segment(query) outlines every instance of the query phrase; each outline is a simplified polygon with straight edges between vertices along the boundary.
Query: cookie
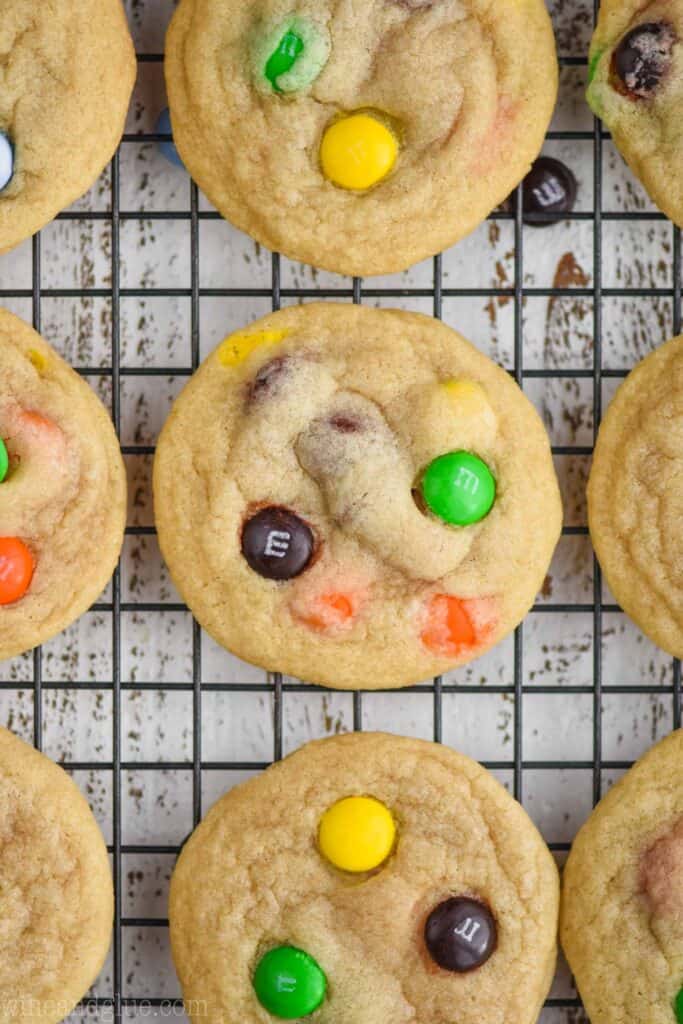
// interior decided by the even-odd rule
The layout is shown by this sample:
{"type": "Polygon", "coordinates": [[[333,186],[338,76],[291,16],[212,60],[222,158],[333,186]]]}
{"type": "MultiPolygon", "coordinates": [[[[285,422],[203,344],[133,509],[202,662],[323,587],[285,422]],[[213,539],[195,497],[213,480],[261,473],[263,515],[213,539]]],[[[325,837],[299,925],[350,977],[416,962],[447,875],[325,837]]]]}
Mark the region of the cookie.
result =
{"type": "Polygon", "coordinates": [[[92,186],[113,155],[120,141],[136,74],[135,53],[120,0],[58,0],[49,4],[32,0],[4,0],[0,25],[0,51],[3,55],[0,100],[0,252],[6,252],[39,230],[92,186]]]}
{"type": "Polygon", "coordinates": [[[87,610],[100,595],[111,576],[121,551],[126,515],[126,478],[120,450],[110,417],[90,387],[24,322],[0,309],[0,660],[13,657],[56,635],[87,610]]]}
{"type": "Polygon", "coordinates": [[[588,486],[588,513],[592,541],[609,586],[622,608],[653,641],[672,655],[683,657],[683,534],[680,527],[680,510],[683,491],[683,337],[677,337],[647,356],[620,386],[601,425],[588,486]]]}
{"type": "Polygon", "coordinates": [[[273,1019],[301,1019],[313,1012],[319,1024],[429,1024],[457,1020],[458,1024],[534,1024],[549,988],[555,965],[559,884],[554,860],[528,816],[491,774],[470,759],[437,744],[376,733],[346,735],[312,743],[222,797],[183,848],[171,882],[169,913],[173,956],[190,1018],[210,1024],[260,1024],[273,1019]]]}
{"type": "Polygon", "coordinates": [[[206,631],[241,658],[266,668],[337,688],[377,688],[407,685],[469,661],[500,640],[521,621],[542,583],[561,529],[561,505],[547,437],[536,412],[510,377],[444,324],[423,316],[347,305],[313,304],[284,309],[227,338],[201,367],[177,401],[160,437],[154,468],[155,509],[160,546],[178,589],[206,631]]]}
{"type": "Polygon", "coordinates": [[[678,225],[683,225],[683,175],[680,170],[683,157],[683,143],[679,128],[681,103],[683,98],[683,0],[655,0],[646,4],[641,0],[602,0],[598,23],[590,48],[588,101],[596,115],[602,119],[623,156],[659,208],[678,225]]]}
{"type": "Polygon", "coordinates": [[[561,931],[562,943],[592,1024],[672,1024],[683,1019],[683,791],[680,782],[683,771],[683,731],[678,731],[657,745],[608,793],[578,834],[564,872],[561,931]]]}
{"type": "Polygon", "coordinates": [[[6,730],[0,729],[0,979],[0,1023],[39,1021],[43,1024],[55,1024],[68,1015],[100,973],[109,947],[113,916],[113,887],[106,846],[88,804],[67,774],[61,768],[6,730]]]}
{"type": "Polygon", "coordinates": [[[446,248],[472,231],[519,183],[540,151],[556,100],[558,75],[553,31],[542,0],[364,0],[361,17],[355,0],[249,0],[181,0],[166,40],[166,74],[175,142],[190,173],[223,216],[261,243],[289,257],[344,274],[372,275],[399,271],[446,248]]]}

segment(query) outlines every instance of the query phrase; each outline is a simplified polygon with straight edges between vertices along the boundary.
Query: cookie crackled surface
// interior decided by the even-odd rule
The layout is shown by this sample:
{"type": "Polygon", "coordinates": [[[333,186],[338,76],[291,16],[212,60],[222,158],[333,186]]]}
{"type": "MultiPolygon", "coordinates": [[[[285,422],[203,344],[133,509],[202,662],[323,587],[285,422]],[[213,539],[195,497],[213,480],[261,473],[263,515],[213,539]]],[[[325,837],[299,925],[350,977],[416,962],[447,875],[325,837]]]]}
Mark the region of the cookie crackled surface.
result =
{"type": "Polygon", "coordinates": [[[212,202],[228,220],[263,244],[286,255],[339,273],[369,275],[398,271],[453,244],[474,229],[519,184],[540,150],[556,99],[558,71],[552,27],[543,0],[410,0],[369,0],[360,7],[352,0],[182,0],[169,30],[166,48],[166,75],[175,141],[185,165],[212,202]]]}
{"type": "Polygon", "coordinates": [[[85,612],[102,593],[115,567],[123,540],[126,512],[126,479],[121,453],[111,419],[94,392],[32,328],[8,312],[0,310],[0,660],[13,657],[51,638],[85,612]]]}
{"type": "Polygon", "coordinates": [[[559,884],[554,860],[526,813],[485,769],[453,750],[423,741],[368,732],[313,742],[220,799],[185,845],[171,881],[169,912],[172,952],[190,1017],[212,1024],[261,1024],[279,1019],[310,1019],[325,1024],[435,1024],[535,1024],[555,967],[559,884]],[[350,844],[366,848],[377,840],[377,819],[368,804],[382,809],[381,821],[393,820],[393,846],[376,845],[376,858],[360,864],[335,856],[350,844]],[[331,815],[349,804],[343,837],[327,827],[331,815]]]}
{"type": "Polygon", "coordinates": [[[681,503],[683,499],[683,337],[677,337],[658,348],[635,368],[618,390],[601,425],[588,486],[588,506],[591,537],[609,586],[623,609],[655,643],[673,655],[683,657],[683,532],[681,528],[681,503]]]}
{"type": "Polygon", "coordinates": [[[103,964],[109,947],[113,917],[113,887],[106,846],[88,804],[66,772],[5,729],[0,729],[0,1023],[31,1022],[54,1024],[67,1016],[95,979],[103,964]]]}
{"type": "Polygon", "coordinates": [[[683,731],[677,731],[655,746],[607,794],[577,836],[564,871],[561,925],[561,941],[592,1024],[672,1024],[683,1019],[683,787],[683,731]]]}
{"type": "Polygon", "coordinates": [[[543,581],[561,526],[561,505],[547,437],[536,412],[510,377],[451,329],[425,316],[346,305],[316,304],[287,309],[225,339],[181,394],[160,437],[154,469],[155,511],[161,548],[178,588],[203,626],[222,644],[247,661],[311,681],[341,688],[403,686],[472,660],[510,632],[527,611],[543,581]]]}
{"type": "Polygon", "coordinates": [[[40,229],[90,188],[115,152],[120,141],[136,75],[135,53],[121,0],[90,0],[85,4],[76,0],[3,0],[0,27],[0,217],[0,252],[6,252],[40,229]]]}

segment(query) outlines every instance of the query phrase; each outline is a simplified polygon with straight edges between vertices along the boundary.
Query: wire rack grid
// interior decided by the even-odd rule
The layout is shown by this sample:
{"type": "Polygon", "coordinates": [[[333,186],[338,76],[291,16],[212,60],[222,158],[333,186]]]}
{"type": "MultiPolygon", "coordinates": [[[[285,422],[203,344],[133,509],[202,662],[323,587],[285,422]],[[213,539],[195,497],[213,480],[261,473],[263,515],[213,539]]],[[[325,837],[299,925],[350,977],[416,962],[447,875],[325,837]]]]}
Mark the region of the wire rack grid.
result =
{"type": "MultiPolygon", "coordinates": [[[[56,287],[44,281],[42,235],[30,242],[30,282],[20,288],[7,271],[9,256],[0,263],[0,300],[30,312],[36,330],[45,328],[44,304],[52,299],[107,303],[110,360],[75,367],[110,395],[112,418],[121,437],[125,414],[123,396],[128,378],[150,388],[156,378],[182,382],[198,367],[202,354],[202,316],[205,300],[257,300],[272,306],[321,298],[427,307],[440,318],[448,300],[490,302],[511,309],[512,373],[521,387],[531,388],[534,381],[573,382],[592,391],[590,429],[593,438],[601,418],[605,381],[622,379],[629,366],[605,367],[603,357],[604,313],[607,300],[661,299],[670,305],[670,325],[678,335],[681,323],[681,234],[652,209],[603,210],[604,148],[610,140],[597,120],[584,129],[552,129],[547,142],[591,150],[593,208],[574,212],[566,221],[589,226],[592,267],[586,282],[533,287],[525,275],[525,245],[534,229],[523,223],[519,189],[511,212],[494,212],[489,223],[511,227],[513,280],[484,287],[451,287],[444,273],[444,255],[430,262],[430,282],[411,286],[400,277],[392,281],[335,280],[290,284],[279,255],[270,256],[269,283],[253,286],[242,282],[214,288],[203,283],[200,250],[203,225],[222,222],[203,200],[194,184],[188,185],[189,204],[171,209],[127,209],[122,202],[127,147],[153,146],[169,138],[132,123],[111,166],[106,209],[78,208],[62,213],[58,222],[103,223],[107,228],[108,267],[102,284],[56,287]],[[526,366],[526,314],[530,301],[561,302],[586,300],[593,343],[585,366],[526,366]],[[165,365],[156,354],[151,365],[129,364],[121,343],[122,307],[128,300],[189,303],[190,359],[165,365]],[[189,282],[183,287],[130,286],[122,281],[122,235],[128,222],[175,223],[189,252],[189,282]],[[670,231],[671,284],[603,285],[604,227],[611,222],[670,231]]],[[[183,1015],[168,963],[136,989],[135,978],[145,978],[144,950],[154,947],[156,960],[168,958],[165,938],[138,947],[127,936],[165,933],[164,894],[179,842],[141,841],[128,835],[124,823],[133,774],[143,790],[153,773],[183,773],[190,791],[189,825],[197,825],[208,802],[206,776],[214,772],[217,782],[209,793],[280,758],[288,750],[286,701],[295,694],[303,711],[324,692],[280,675],[250,674],[245,682],[230,662],[217,672],[205,673],[206,640],[196,622],[191,623],[190,668],[183,678],[139,678],[130,670],[123,624],[132,616],[187,614],[178,600],[130,600],[118,569],[109,590],[92,611],[109,630],[110,672],[91,678],[77,657],[75,667],[61,675],[45,671],[44,650],[0,668],[0,692],[30,698],[33,713],[26,716],[35,746],[53,751],[52,724],[45,744],[46,701],[62,693],[107,695],[102,728],[109,731],[105,757],[60,757],[94,802],[91,779],[105,777],[104,796],[111,812],[107,830],[116,889],[114,940],[110,961],[99,983],[74,1013],[72,1021],[118,1021],[183,1015]],[[183,726],[188,737],[189,755],[176,760],[163,750],[153,760],[129,756],[124,702],[147,691],[169,698],[185,694],[183,726]],[[262,731],[270,751],[261,758],[236,756],[230,741],[220,744],[221,756],[208,756],[201,746],[206,733],[203,706],[214,694],[259,696],[253,712],[269,719],[262,731]],[[155,899],[132,898],[128,892],[134,858],[157,858],[155,899]]],[[[450,723],[463,709],[492,696],[507,702],[510,709],[508,757],[478,758],[503,779],[518,799],[526,801],[528,780],[546,773],[552,779],[579,773],[590,778],[588,805],[598,800],[606,782],[630,765],[632,757],[604,757],[603,716],[605,702],[642,697],[669,703],[663,729],[681,724],[681,665],[668,659],[659,676],[635,685],[603,671],[605,619],[621,613],[605,590],[594,558],[587,600],[538,601],[526,623],[554,616],[563,630],[571,617],[582,616],[591,635],[580,683],[550,674],[551,682],[535,682],[525,670],[527,624],[520,626],[505,652],[506,668],[500,683],[452,675],[384,697],[382,727],[399,729],[391,714],[411,694],[432,709],[428,734],[436,741],[451,741],[450,723]],[[533,695],[586,703],[584,757],[525,757],[525,715],[533,695]]],[[[543,1024],[583,1020],[579,1002],[566,975],[558,981],[544,1010],[543,1024]]],[[[346,694],[348,716],[327,715],[324,729],[311,728],[311,734],[368,726],[368,693],[346,694]]],[[[126,436],[121,447],[128,462],[152,458],[155,445],[126,436]]],[[[553,444],[555,458],[590,458],[592,444],[553,444]]],[[[129,545],[154,539],[153,524],[140,524],[134,515],[126,533],[129,545]]],[[[141,75],[159,72],[164,55],[158,51],[139,52],[141,75]]],[[[560,56],[563,73],[585,75],[586,58],[580,53],[560,56]]],[[[167,20],[172,3],[147,1],[145,16],[167,20]]],[[[560,838],[548,836],[560,862],[567,852],[574,825],[560,838]]],[[[588,543],[585,522],[564,527],[563,537],[588,543]]],[[[140,17],[139,4],[130,0],[129,13],[133,22],[140,17]]],[[[553,12],[558,17],[572,0],[558,1],[553,12]]],[[[168,706],[159,713],[170,721],[175,712],[168,706]]],[[[13,724],[14,711],[4,707],[7,724],[13,724]]],[[[475,736],[469,752],[480,754],[475,736]]]]}

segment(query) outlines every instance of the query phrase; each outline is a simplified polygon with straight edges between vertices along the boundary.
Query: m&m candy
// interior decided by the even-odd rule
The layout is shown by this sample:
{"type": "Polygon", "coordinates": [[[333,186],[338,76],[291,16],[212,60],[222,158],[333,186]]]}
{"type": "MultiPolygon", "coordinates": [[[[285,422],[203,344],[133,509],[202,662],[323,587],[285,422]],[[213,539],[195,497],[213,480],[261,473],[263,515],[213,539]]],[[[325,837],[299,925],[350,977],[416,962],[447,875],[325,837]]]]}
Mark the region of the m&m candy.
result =
{"type": "Polygon", "coordinates": [[[259,962],[253,976],[254,991],[261,1005],[273,1016],[288,1020],[304,1017],[314,1012],[321,1004],[325,996],[327,984],[325,974],[313,957],[304,951],[291,946],[279,946],[266,953],[259,962]]]}
{"type": "Polygon", "coordinates": [[[632,99],[648,100],[655,96],[665,82],[670,71],[678,38],[674,26],[667,20],[642,22],[626,34],[620,41],[614,52],[612,63],[614,83],[632,99]]]}
{"type": "Polygon", "coordinates": [[[278,78],[290,71],[304,50],[304,41],[296,32],[290,29],[284,34],[277,47],[268,60],[265,69],[265,76],[277,92],[283,91],[278,84],[278,78]]]}
{"type": "Polygon", "coordinates": [[[357,873],[369,871],[378,867],[388,858],[394,846],[396,831],[394,819],[386,806],[375,798],[364,796],[355,796],[342,799],[330,807],[323,816],[320,823],[318,840],[321,853],[334,866],[345,871],[357,873]]]}
{"type": "Polygon", "coordinates": [[[430,599],[426,607],[425,623],[421,635],[422,642],[434,653],[443,657],[458,657],[477,644],[477,635],[465,602],[456,596],[448,594],[435,594],[430,599]]]}
{"type": "Polygon", "coordinates": [[[311,529],[306,522],[287,509],[275,507],[268,507],[258,512],[245,522],[242,533],[241,546],[243,555],[252,570],[267,579],[277,581],[291,580],[304,572],[310,564],[315,548],[315,538],[311,529]]]}
{"type": "Polygon", "coordinates": [[[326,178],[337,186],[350,190],[366,190],[377,184],[391,172],[398,158],[399,145],[396,136],[383,121],[369,113],[359,112],[335,121],[327,128],[323,136],[320,151],[321,167],[326,178]]]}
{"type": "Polygon", "coordinates": [[[443,387],[451,398],[459,412],[474,416],[480,415],[490,409],[486,394],[482,386],[471,380],[454,378],[444,382],[443,387]]]}
{"type": "Polygon", "coordinates": [[[683,1024],[683,987],[679,992],[677,997],[675,1001],[674,1007],[678,1024],[683,1024]]]}
{"type": "Polygon", "coordinates": [[[428,917],[425,928],[425,943],[432,959],[443,969],[457,973],[465,973],[483,966],[495,950],[497,943],[497,929],[495,920],[487,905],[477,900],[465,897],[454,897],[446,900],[434,908],[428,917]]]}
{"type": "Polygon", "coordinates": [[[450,400],[451,411],[456,419],[477,428],[477,437],[492,439],[497,431],[497,417],[494,409],[484,388],[475,380],[454,378],[443,382],[441,387],[450,400]]]}
{"type": "Polygon", "coordinates": [[[421,493],[427,507],[438,517],[450,525],[465,526],[479,522],[489,514],[496,498],[496,482],[489,468],[484,461],[467,451],[456,451],[437,457],[426,469],[421,482],[421,493]]]}
{"type": "Polygon", "coordinates": [[[550,157],[540,157],[535,162],[523,182],[523,207],[525,215],[525,222],[540,227],[546,227],[555,222],[551,219],[536,219],[530,215],[551,213],[560,215],[570,213],[575,206],[578,189],[577,181],[571,169],[560,161],[550,157]]]}
{"type": "Polygon", "coordinates": [[[245,362],[252,354],[260,349],[278,346],[288,335],[290,331],[282,330],[267,330],[263,331],[256,331],[238,332],[225,338],[218,348],[217,353],[220,364],[227,368],[236,368],[245,362]]]}
{"type": "Polygon", "coordinates": [[[34,559],[27,545],[17,537],[0,537],[0,605],[8,605],[16,602],[24,596],[30,585],[35,567],[34,559]]]}
{"type": "Polygon", "coordinates": [[[291,14],[283,21],[261,27],[252,37],[251,54],[257,86],[278,97],[292,96],[309,88],[319,76],[328,61],[331,49],[331,38],[325,22],[317,17],[313,8],[309,15],[303,16],[291,14]]]}
{"type": "Polygon", "coordinates": [[[9,455],[4,441],[0,437],[0,483],[2,483],[5,479],[9,470],[9,455]]]}
{"type": "Polygon", "coordinates": [[[6,134],[0,132],[0,191],[6,188],[11,181],[14,175],[14,150],[12,144],[6,134]]]}
{"type": "Polygon", "coordinates": [[[177,167],[184,169],[184,164],[180,156],[172,137],[172,128],[169,108],[165,108],[160,114],[157,121],[155,130],[157,135],[171,135],[170,139],[163,140],[158,143],[159,150],[166,159],[170,163],[177,167]]]}
{"type": "Polygon", "coordinates": [[[356,610],[357,603],[353,595],[340,592],[326,592],[312,596],[307,602],[294,606],[292,610],[296,618],[311,629],[320,632],[331,632],[352,625],[356,610]]]}

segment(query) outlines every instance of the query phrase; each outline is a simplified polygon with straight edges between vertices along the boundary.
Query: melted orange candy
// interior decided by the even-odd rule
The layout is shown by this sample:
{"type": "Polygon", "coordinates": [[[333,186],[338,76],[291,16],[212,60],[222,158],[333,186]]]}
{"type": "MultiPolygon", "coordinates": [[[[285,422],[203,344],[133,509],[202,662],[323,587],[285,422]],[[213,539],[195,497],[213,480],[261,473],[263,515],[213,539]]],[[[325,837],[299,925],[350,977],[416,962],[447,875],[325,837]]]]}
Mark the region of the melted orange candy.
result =
{"type": "Polygon", "coordinates": [[[478,637],[466,607],[466,601],[451,595],[438,594],[432,597],[427,605],[427,622],[421,634],[422,642],[435,654],[446,657],[457,657],[467,649],[477,645],[478,637]]]}
{"type": "Polygon", "coordinates": [[[55,467],[63,467],[66,459],[67,445],[65,434],[54,421],[38,412],[21,408],[17,404],[8,411],[3,424],[5,441],[15,464],[31,461],[51,462],[55,467]]]}
{"type": "Polygon", "coordinates": [[[35,564],[32,554],[24,542],[17,538],[11,537],[0,537],[0,605],[8,605],[19,601],[26,593],[30,585],[35,568],[35,564]]]}
{"type": "Polygon", "coordinates": [[[320,631],[326,631],[349,624],[355,614],[356,609],[353,599],[345,594],[332,592],[319,595],[313,599],[307,610],[296,612],[298,618],[311,628],[320,631]]]}
{"type": "Polygon", "coordinates": [[[60,428],[50,419],[37,412],[30,410],[22,410],[19,417],[22,430],[34,440],[47,443],[53,445],[63,443],[63,434],[60,428]]]}
{"type": "Polygon", "coordinates": [[[481,174],[485,173],[504,157],[505,151],[510,145],[515,120],[519,112],[520,104],[512,101],[509,97],[504,96],[499,99],[498,107],[492,124],[475,150],[476,154],[472,167],[475,172],[481,174]]]}

